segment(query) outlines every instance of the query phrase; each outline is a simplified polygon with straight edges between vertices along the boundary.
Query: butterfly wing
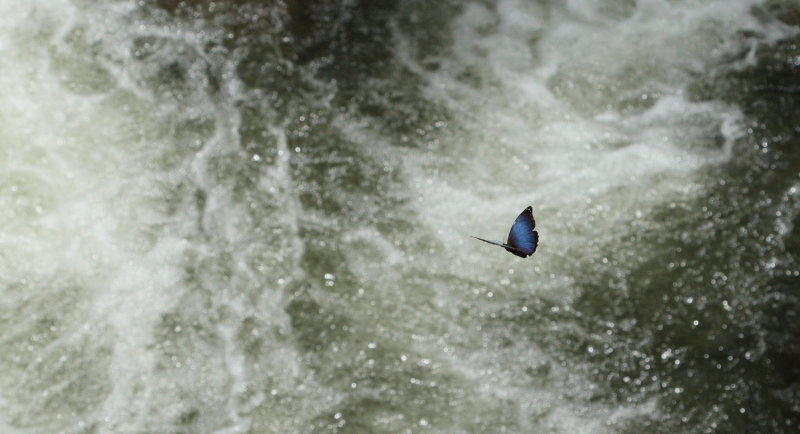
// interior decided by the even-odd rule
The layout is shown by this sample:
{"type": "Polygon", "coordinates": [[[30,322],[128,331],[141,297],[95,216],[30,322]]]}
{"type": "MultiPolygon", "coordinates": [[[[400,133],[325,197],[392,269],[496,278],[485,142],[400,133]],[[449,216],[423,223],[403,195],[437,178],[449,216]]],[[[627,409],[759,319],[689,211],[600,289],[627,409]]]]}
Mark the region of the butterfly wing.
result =
{"type": "Polygon", "coordinates": [[[506,249],[511,253],[521,257],[525,257],[529,256],[535,252],[538,244],[538,233],[535,229],[535,221],[532,212],[532,207],[529,206],[517,217],[509,233],[507,244],[515,249],[506,249]]]}

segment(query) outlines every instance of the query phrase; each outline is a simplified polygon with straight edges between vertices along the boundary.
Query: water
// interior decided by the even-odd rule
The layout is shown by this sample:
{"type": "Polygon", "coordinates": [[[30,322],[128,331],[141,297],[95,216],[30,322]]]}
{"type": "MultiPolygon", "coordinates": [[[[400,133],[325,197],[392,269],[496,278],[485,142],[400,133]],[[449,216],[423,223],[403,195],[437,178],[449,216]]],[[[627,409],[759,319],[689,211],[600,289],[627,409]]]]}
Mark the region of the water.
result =
{"type": "Polygon", "coordinates": [[[702,433],[791,433],[800,425],[800,305],[798,301],[800,181],[797,122],[800,6],[794,1],[568,1],[376,2],[340,1],[234,2],[7,0],[0,3],[0,407],[1,433],[702,433]],[[539,251],[526,261],[469,238],[472,234],[501,240],[517,213],[532,204],[542,238],[539,251]]]}

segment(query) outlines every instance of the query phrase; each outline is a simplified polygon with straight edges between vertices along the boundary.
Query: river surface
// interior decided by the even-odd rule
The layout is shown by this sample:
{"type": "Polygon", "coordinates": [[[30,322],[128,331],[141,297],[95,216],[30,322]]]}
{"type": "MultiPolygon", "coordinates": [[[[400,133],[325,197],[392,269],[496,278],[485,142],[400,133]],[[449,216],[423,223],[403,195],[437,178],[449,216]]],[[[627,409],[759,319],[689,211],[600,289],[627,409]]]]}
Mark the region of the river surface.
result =
{"type": "Polygon", "coordinates": [[[292,433],[798,433],[800,426],[800,6],[796,0],[442,0],[226,0],[0,0],[0,434],[292,433]],[[541,240],[537,254],[524,260],[469,236],[503,240],[518,212],[532,204],[541,240]]]}

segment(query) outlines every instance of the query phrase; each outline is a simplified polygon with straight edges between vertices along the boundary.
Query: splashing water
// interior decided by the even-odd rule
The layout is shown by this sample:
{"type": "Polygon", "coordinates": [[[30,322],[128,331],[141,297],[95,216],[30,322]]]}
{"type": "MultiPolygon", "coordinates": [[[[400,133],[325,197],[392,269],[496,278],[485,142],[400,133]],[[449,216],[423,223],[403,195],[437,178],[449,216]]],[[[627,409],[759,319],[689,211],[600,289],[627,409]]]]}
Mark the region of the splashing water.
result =
{"type": "Polygon", "coordinates": [[[221,2],[32,0],[0,3],[0,295],[0,430],[4,433],[174,432],[201,433],[464,433],[791,432],[800,422],[798,315],[800,160],[797,123],[800,8],[791,1],[627,1],[362,2],[354,1],[221,2]],[[469,234],[503,235],[515,214],[532,204],[541,238],[537,254],[525,261],[479,245],[469,234]]]}

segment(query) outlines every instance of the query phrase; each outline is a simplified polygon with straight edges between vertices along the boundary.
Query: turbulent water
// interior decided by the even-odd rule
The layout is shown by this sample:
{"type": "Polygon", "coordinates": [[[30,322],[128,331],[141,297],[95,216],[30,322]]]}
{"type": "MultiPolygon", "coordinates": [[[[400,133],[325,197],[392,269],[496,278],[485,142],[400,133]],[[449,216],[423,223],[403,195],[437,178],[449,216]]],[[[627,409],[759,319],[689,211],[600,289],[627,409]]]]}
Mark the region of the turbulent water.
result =
{"type": "Polygon", "coordinates": [[[0,13],[0,433],[794,433],[800,429],[800,7],[796,0],[495,0],[455,1],[257,0],[1,0],[0,13]],[[517,213],[532,204],[541,239],[537,254],[523,260],[469,237],[503,239],[517,213]]]}

